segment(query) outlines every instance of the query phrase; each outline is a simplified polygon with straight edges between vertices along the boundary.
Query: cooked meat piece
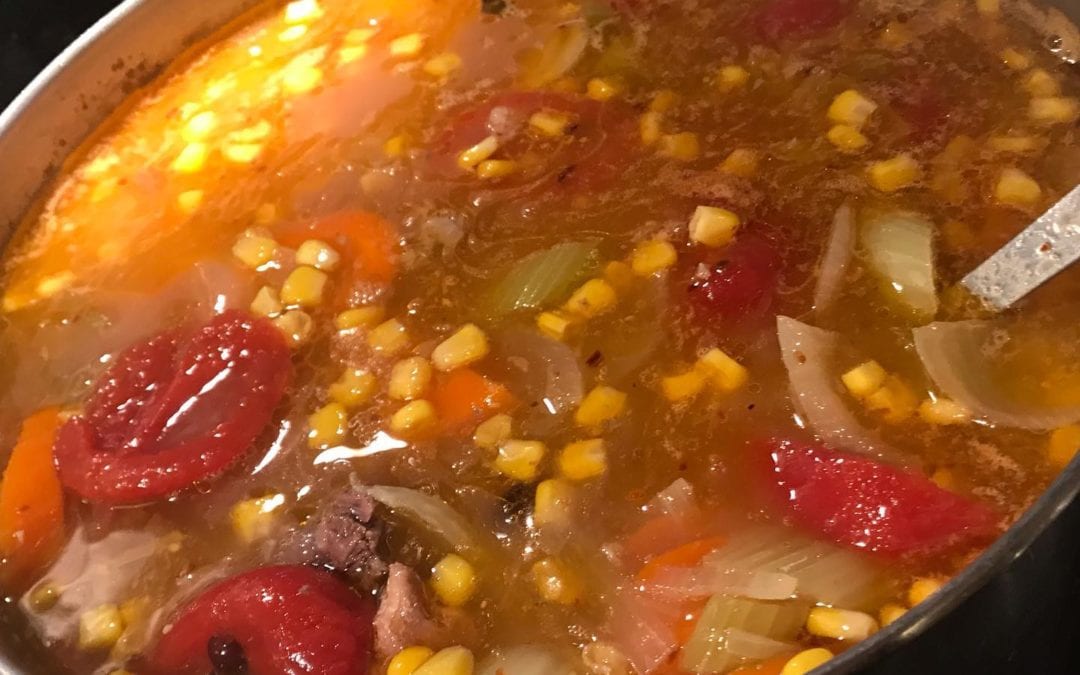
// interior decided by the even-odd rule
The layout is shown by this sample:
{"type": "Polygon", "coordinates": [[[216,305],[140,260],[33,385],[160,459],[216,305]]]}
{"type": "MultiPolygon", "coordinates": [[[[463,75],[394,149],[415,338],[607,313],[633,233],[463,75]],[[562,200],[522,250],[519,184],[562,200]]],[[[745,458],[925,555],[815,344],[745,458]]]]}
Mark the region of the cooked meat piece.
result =
{"type": "Polygon", "coordinates": [[[321,511],[292,540],[284,544],[282,556],[289,562],[303,562],[327,567],[347,575],[354,584],[368,591],[375,589],[387,572],[387,565],[378,551],[384,530],[383,522],[374,515],[375,501],[363,490],[349,490],[332,501],[321,511]]]}
{"type": "Polygon", "coordinates": [[[389,567],[389,573],[374,621],[376,654],[381,658],[389,658],[406,646],[420,644],[436,647],[445,637],[445,629],[431,614],[422,581],[407,565],[393,562],[389,567]]]}

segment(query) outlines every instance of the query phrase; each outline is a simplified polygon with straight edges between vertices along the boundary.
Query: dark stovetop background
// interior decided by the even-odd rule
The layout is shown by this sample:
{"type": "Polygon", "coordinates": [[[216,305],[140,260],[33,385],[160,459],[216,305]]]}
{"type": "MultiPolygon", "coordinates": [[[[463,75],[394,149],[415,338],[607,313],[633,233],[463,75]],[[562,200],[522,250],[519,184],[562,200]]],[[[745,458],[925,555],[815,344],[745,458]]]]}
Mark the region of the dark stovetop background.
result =
{"type": "MultiPolygon", "coordinates": [[[[1033,547],[1017,559],[1009,573],[999,577],[928,634],[882,660],[872,672],[902,675],[930,673],[1013,673],[1034,674],[1080,673],[1080,500],[1061,515],[1055,525],[1042,536],[1033,547]]],[[[0,107],[4,106],[66,44],[115,4],[117,0],[0,0],[0,107]]]]}

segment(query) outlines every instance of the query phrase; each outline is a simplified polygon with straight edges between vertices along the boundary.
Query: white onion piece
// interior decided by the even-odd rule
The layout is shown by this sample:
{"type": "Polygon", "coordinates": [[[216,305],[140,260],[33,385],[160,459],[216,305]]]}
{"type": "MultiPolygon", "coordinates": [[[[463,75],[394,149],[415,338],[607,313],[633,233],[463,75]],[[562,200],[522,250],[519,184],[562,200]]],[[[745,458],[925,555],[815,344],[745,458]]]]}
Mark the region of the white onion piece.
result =
{"type": "Polygon", "coordinates": [[[1026,403],[1007,395],[989,376],[992,367],[986,350],[997,328],[990,322],[973,320],[956,322],[936,322],[913,330],[916,350],[928,374],[944,394],[981,416],[997,424],[1033,430],[1045,430],[1060,427],[1080,420],[1080,405],[1056,407],[1026,403]]]}
{"type": "Polygon", "coordinates": [[[782,600],[791,598],[795,595],[798,583],[796,578],[788,574],[772,571],[758,571],[735,569],[729,570],[711,566],[660,568],[645,586],[646,593],[672,599],[698,598],[721,594],[764,600],[782,600]]]}
{"type": "Polygon", "coordinates": [[[524,385],[525,396],[540,402],[544,416],[556,416],[576,408],[584,395],[583,376],[578,358],[572,349],[565,344],[529,330],[511,329],[498,335],[496,339],[498,353],[519,372],[524,385]]]}
{"type": "Polygon", "coordinates": [[[798,646],[792,643],[779,641],[736,628],[730,628],[723,632],[727,650],[733,655],[752,660],[765,660],[784,653],[791,653],[797,651],[798,646]]]}
{"type": "Polygon", "coordinates": [[[681,515],[695,511],[697,507],[693,486],[683,478],[678,478],[654,496],[645,507],[650,514],[681,515]]]}
{"type": "Polygon", "coordinates": [[[634,591],[624,591],[615,596],[610,611],[610,619],[606,628],[611,641],[640,674],[651,673],[665,661],[678,647],[679,643],[673,629],[682,613],[673,605],[656,601],[641,593],[634,591]]]}
{"type": "Polygon", "coordinates": [[[477,675],[574,675],[576,671],[567,660],[548,647],[536,645],[521,645],[498,650],[479,664],[476,671],[477,675]]]}
{"type": "Polygon", "coordinates": [[[589,31],[584,21],[574,21],[557,27],[547,40],[541,51],[536,64],[527,68],[522,78],[522,84],[528,88],[538,88],[563,76],[575,66],[583,55],[588,45],[589,31]]]}
{"type": "Polygon", "coordinates": [[[870,219],[862,227],[862,242],[866,249],[870,266],[892,290],[900,301],[915,313],[919,320],[931,319],[937,311],[938,305],[934,276],[933,241],[934,226],[922,216],[907,212],[890,212],[870,219]]]}
{"type": "Polygon", "coordinates": [[[854,209],[850,205],[845,203],[837,211],[833,219],[831,230],[824,254],[819,265],[818,275],[813,302],[814,311],[819,313],[828,311],[837,298],[852,258],[856,241],[856,233],[854,209]]]}
{"type": "Polygon", "coordinates": [[[392,486],[358,486],[367,491],[370,496],[395,512],[426,527],[428,531],[444,540],[447,545],[458,551],[474,548],[475,540],[473,529],[465,518],[441,499],[414,489],[392,486]]]}
{"type": "Polygon", "coordinates": [[[840,337],[835,333],[811,326],[786,316],[777,316],[777,324],[782,360],[788,372],[791,391],[796,406],[815,433],[825,441],[840,448],[875,457],[891,454],[874,434],[862,427],[845,402],[839,388],[841,382],[832,369],[834,357],[840,343],[840,337]]]}

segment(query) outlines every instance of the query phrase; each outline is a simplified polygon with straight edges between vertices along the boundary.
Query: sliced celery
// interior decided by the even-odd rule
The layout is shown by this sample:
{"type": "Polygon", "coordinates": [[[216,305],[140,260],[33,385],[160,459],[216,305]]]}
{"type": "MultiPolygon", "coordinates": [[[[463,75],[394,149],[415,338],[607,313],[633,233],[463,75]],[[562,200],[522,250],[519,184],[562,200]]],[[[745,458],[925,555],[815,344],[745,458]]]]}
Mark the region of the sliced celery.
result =
{"type": "Polygon", "coordinates": [[[568,296],[576,284],[597,266],[596,243],[588,241],[562,243],[529,255],[517,262],[487,293],[483,305],[488,316],[499,317],[516,311],[537,309],[568,296]]]}

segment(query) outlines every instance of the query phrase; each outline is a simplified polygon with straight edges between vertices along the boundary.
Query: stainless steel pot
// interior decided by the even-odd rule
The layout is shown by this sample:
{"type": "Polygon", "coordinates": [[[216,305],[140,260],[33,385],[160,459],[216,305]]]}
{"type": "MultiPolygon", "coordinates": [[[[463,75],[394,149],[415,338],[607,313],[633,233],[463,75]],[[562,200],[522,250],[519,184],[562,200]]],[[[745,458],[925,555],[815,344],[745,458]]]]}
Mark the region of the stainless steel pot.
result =
{"type": "MultiPolygon", "coordinates": [[[[38,76],[0,116],[0,251],[25,213],[48,190],[66,157],[134,90],[151,79],[179,53],[259,2],[255,0],[178,1],[174,0],[126,0],[73,43],[38,76]]],[[[829,663],[828,673],[859,672],[877,664],[892,672],[902,672],[886,665],[890,655],[933,632],[933,627],[946,623],[952,611],[989,585],[998,587],[1023,556],[1032,554],[1033,544],[1047,539],[1048,532],[1080,491],[1080,457],[1076,458],[1018,522],[941,591],[880,632],[829,663]]],[[[0,675],[59,672],[45,648],[38,643],[13,607],[0,605],[0,675]]],[[[1080,0],[1051,0],[1076,21],[1080,18],[1080,0]]],[[[1050,576],[1039,576],[1034,583],[1053,583],[1050,576]]],[[[1076,571],[1065,569],[1061,579],[1070,579],[1076,571]]],[[[1008,583],[999,595],[1009,596],[1008,583]]]]}

